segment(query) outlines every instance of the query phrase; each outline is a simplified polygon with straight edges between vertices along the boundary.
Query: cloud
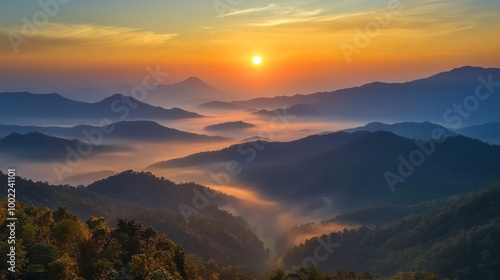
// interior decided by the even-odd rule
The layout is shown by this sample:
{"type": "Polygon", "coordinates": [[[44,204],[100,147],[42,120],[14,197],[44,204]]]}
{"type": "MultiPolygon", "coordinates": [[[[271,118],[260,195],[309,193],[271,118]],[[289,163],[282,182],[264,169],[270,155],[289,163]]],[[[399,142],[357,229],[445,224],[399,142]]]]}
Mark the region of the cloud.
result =
{"type": "MultiPolygon", "coordinates": [[[[382,29],[402,35],[421,36],[433,36],[447,34],[476,27],[481,24],[481,20],[492,13],[488,11],[478,11],[470,2],[459,4],[454,2],[439,0],[422,0],[418,2],[407,2],[401,1],[400,11],[395,12],[390,15],[390,23],[382,29]]],[[[280,27],[308,30],[316,30],[320,32],[348,32],[358,28],[364,28],[365,24],[375,20],[374,15],[388,13],[386,5],[368,9],[363,8],[340,12],[336,12],[334,6],[328,7],[304,9],[304,7],[293,5],[281,5],[272,9],[272,13],[255,18],[246,25],[257,27],[280,27]]]]}
{"type": "Polygon", "coordinates": [[[321,9],[307,10],[303,10],[295,8],[290,8],[290,9],[282,11],[273,16],[267,18],[250,24],[252,25],[259,26],[275,26],[294,23],[313,22],[323,18],[319,15],[324,11],[321,9]]]}
{"type": "Polygon", "coordinates": [[[13,27],[0,29],[0,34],[4,33],[6,37],[9,34],[14,34],[25,37],[28,41],[27,45],[30,49],[35,50],[63,47],[110,47],[117,46],[121,47],[146,46],[158,46],[178,36],[178,34],[170,33],[160,33],[128,27],[106,26],[87,24],[74,25],[57,23],[50,23],[37,29],[36,32],[28,36],[23,33],[22,27],[13,27]]]}
{"type": "Polygon", "coordinates": [[[250,8],[238,10],[217,16],[216,18],[219,18],[231,16],[246,14],[258,12],[269,10],[274,8],[277,6],[274,4],[270,4],[264,7],[250,8]]]}

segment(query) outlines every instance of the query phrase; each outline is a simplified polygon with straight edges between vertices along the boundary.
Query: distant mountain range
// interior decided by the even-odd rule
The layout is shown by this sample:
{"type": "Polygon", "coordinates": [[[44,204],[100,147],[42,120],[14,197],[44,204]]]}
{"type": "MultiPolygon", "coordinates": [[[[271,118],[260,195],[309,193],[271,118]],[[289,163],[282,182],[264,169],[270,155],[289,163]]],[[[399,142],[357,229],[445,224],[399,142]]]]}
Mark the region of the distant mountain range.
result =
{"type": "MultiPolygon", "coordinates": [[[[500,163],[497,159],[500,155],[500,146],[491,146],[482,142],[461,136],[449,137],[444,143],[436,144],[434,149],[428,147],[432,145],[427,142],[425,150],[412,140],[398,136],[388,132],[374,132],[334,150],[306,160],[279,165],[247,167],[238,178],[244,184],[257,187],[262,191],[274,197],[287,197],[294,201],[302,201],[309,198],[313,201],[320,197],[328,197],[333,209],[350,210],[379,202],[388,199],[404,202],[416,202],[469,191],[493,183],[500,178],[500,163]],[[399,176],[400,180],[393,185],[395,192],[391,194],[391,186],[388,172],[394,176],[399,176]],[[418,161],[411,157],[419,154],[418,161]]],[[[318,207],[329,207],[328,203],[321,205],[316,201],[318,207]]]]}
{"type": "Polygon", "coordinates": [[[197,106],[202,109],[221,110],[242,110],[247,108],[243,107],[242,107],[229,102],[219,101],[212,101],[204,103],[203,103],[197,106]]]}
{"type": "Polygon", "coordinates": [[[91,150],[90,156],[102,153],[125,151],[130,150],[129,148],[119,146],[101,145],[97,146],[77,140],[69,140],[51,136],[49,136],[36,132],[31,132],[26,134],[13,133],[1,139],[0,140],[0,154],[1,154],[19,159],[38,161],[45,161],[62,160],[66,158],[71,150],[74,153],[81,150],[87,151],[91,150]]]}
{"type": "Polygon", "coordinates": [[[85,134],[92,134],[92,131],[99,131],[103,136],[104,141],[109,140],[125,140],[151,142],[176,142],[219,141],[227,139],[219,136],[210,136],[191,133],[165,127],[153,121],[122,121],[101,127],[86,125],[82,125],[71,127],[52,127],[30,126],[4,125],[0,125],[0,138],[14,132],[19,133],[38,132],[49,135],[67,138],[73,138],[85,140],[89,137],[85,134]]]}
{"type": "Polygon", "coordinates": [[[82,119],[86,120],[91,119],[108,119],[112,121],[152,119],[167,120],[193,118],[203,117],[201,115],[183,110],[178,108],[166,109],[149,105],[133,98],[118,94],[112,96],[95,103],[87,103],[68,99],[56,93],[48,94],[34,94],[26,92],[17,92],[15,93],[0,93],[0,119],[5,123],[14,123],[19,122],[19,119],[48,119],[52,120],[67,119],[82,119]]]}
{"type": "Polygon", "coordinates": [[[413,122],[407,122],[391,124],[386,124],[377,122],[373,122],[360,127],[349,129],[344,130],[348,132],[361,131],[368,131],[372,132],[381,131],[387,131],[406,138],[413,139],[419,139],[423,140],[437,138],[434,136],[436,130],[440,131],[438,138],[458,135],[457,134],[442,126],[428,122],[417,123],[413,122]]]}
{"type": "Polygon", "coordinates": [[[235,122],[228,122],[212,125],[206,126],[203,130],[210,131],[222,131],[241,130],[256,127],[255,125],[241,121],[237,121],[235,122]]]}
{"type": "MultiPolygon", "coordinates": [[[[190,77],[183,81],[169,85],[161,84],[152,89],[147,91],[146,97],[143,101],[147,103],[169,108],[173,106],[177,106],[192,105],[211,100],[218,99],[226,99],[228,94],[209,85],[197,77],[190,77]]],[[[119,93],[128,96],[132,96],[134,85],[122,85],[100,88],[85,88],[69,90],[61,93],[62,96],[74,100],[85,102],[96,102],[110,96],[114,93],[119,93]]]]}
{"type": "Polygon", "coordinates": [[[145,102],[152,104],[163,106],[173,106],[188,105],[192,106],[207,101],[228,98],[228,93],[224,92],[209,85],[197,77],[191,77],[176,84],[166,85],[160,85],[149,93],[148,94],[145,102]]]}
{"type": "Polygon", "coordinates": [[[500,144],[500,123],[490,123],[479,125],[474,125],[455,130],[446,128],[442,126],[428,122],[417,123],[415,122],[406,122],[391,124],[386,124],[377,122],[373,122],[363,126],[344,130],[348,132],[361,131],[369,131],[373,132],[378,131],[387,131],[406,138],[415,139],[420,139],[422,140],[436,138],[434,135],[437,130],[437,137],[462,135],[492,144],[500,144]]]}
{"type": "MultiPolygon", "coordinates": [[[[342,89],[331,92],[322,92],[305,95],[283,96],[268,98],[259,98],[243,101],[234,101],[229,104],[247,108],[272,110],[278,108],[288,108],[292,110],[294,105],[304,104],[326,116],[336,119],[366,121],[430,121],[442,123],[447,122],[458,127],[464,124],[473,124],[500,121],[497,110],[500,106],[500,96],[494,92],[499,90],[500,69],[494,68],[483,68],[466,66],[426,78],[404,83],[388,83],[376,82],[357,87],[342,89]],[[465,110],[462,114],[459,110],[465,110]]],[[[220,102],[217,106],[223,106],[220,102]]]]}
{"type": "Polygon", "coordinates": [[[253,114],[268,117],[284,115],[284,114],[289,115],[293,117],[320,117],[324,114],[308,105],[304,104],[296,104],[288,108],[280,109],[267,110],[263,109],[252,113],[253,114]]]}
{"type": "MultiPolygon", "coordinates": [[[[257,109],[255,114],[264,116],[273,114],[273,110],[287,110],[290,114],[302,117],[326,117],[338,119],[365,121],[430,121],[442,123],[447,122],[457,127],[464,125],[499,121],[495,109],[500,105],[500,99],[498,95],[492,94],[500,81],[500,69],[465,66],[425,78],[403,83],[388,83],[376,82],[357,87],[342,89],[330,92],[320,92],[306,95],[282,96],[267,98],[259,98],[242,101],[227,102],[222,100],[229,98],[227,94],[209,85],[198,78],[194,77],[172,85],[160,85],[149,93],[145,102],[152,104],[168,107],[179,104],[186,105],[198,104],[205,100],[218,100],[202,103],[198,107],[203,109],[222,110],[230,110],[257,109]],[[475,97],[477,88],[479,88],[478,94],[487,98],[482,100],[475,97]],[[466,112],[461,114],[455,105],[462,107],[466,112]]],[[[120,86],[119,90],[125,90],[126,86],[120,86]]]]}
{"type": "Polygon", "coordinates": [[[470,126],[455,130],[457,133],[473,138],[480,139],[489,143],[492,144],[500,145],[500,122],[496,122],[494,123],[488,123],[480,125],[476,125],[470,126]]]}
{"type": "Polygon", "coordinates": [[[235,160],[239,161],[244,168],[258,165],[275,164],[282,164],[301,161],[331,151],[360,138],[368,134],[366,131],[352,133],[340,132],[322,135],[314,135],[290,142],[271,142],[259,140],[230,146],[219,151],[213,151],[198,153],[182,158],[165,161],[152,165],[151,168],[164,168],[216,166],[220,163],[224,163],[235,160]]]}

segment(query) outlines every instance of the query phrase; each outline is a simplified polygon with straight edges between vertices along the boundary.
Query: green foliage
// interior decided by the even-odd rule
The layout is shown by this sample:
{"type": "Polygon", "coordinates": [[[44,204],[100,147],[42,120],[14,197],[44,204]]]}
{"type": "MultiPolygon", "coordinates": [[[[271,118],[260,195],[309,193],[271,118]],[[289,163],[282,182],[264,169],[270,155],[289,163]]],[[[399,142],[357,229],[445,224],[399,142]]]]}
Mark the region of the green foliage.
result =
{"type": "Polygon", "coordinates": [[[401,272],[396,275],[396,276],[388,278],[388,280],[438,280],[440,279],[438,275],[420,272],[407,272],[405,273],[401,272]]]}
{"type": "MultiPolygon", "coordinates": [[[[37,222],[35,223],[23,223],[18,231],[28,243],[34,243],[36,238],[41,239],[42,243],[49,243],[55,239],[66,244],[65,252],[72,256],[77,254],[75,245],[79,240],[67,241],[69,231],[74,230],[79,235],[72,237],[81,240],[87,233],[71,220],[86,219],[91,216],[102,217],[110,221],[115,221],[117,217],[132,217],[140,220],[146,225],[166,234],[187,252],[214,259],[226,266],[242,266],[256,274],[264,264],[266,256],[263,244],[254,233],[247,222],[240,217],[236,217],[212,204],[201,211],[199,215],[191,215],[188,226],[178,207],[180,202],[192,206],[195,188],[204,193],[205,187],[192,183],[177,184],[146,172],[126,171],[97,182],[86,188],[78,188],[67,186],[56,186],[41,182],[35,182],[21,178],[16,178],[17,200],[26,204],[58,210],[54,213],[48,214],[49,209],[27,213],[17,213],[20,220],[37,222]],[[33,225],[42,221],[47,225],[58,224],[60,220],[68,220],[63,224],[58,226],[58,231],[50,233],[47,227],[37,227],[33,225]]],[[[220,194],[212,202],[227,201],[230,197],[220,194]]],[[[6,193],[5,184],[0,184],[0,198],[4,198],[6,193]]],[[[103,226],[97,220],[86,226],[90,228],[103,226]]],[[[90,245],[96,246],[105,241],[96,237],[90,245]]],[[[107,253],[113,255],[117,251],[109,246],[107,253]]],[[[0,172],[0,181],[7,181],[6,175],[0,172]]],[[[96,235],[106,236],[105,231],[96,235]]]]}
{"type": "Polygon", "coordinates": [[[49,264],[48,267],[47,279],[54,280],[63,280],[76,279],[74,280],[84,279],[78,276],[78,265],[76,261],[72,258],[66,254],[65,255],[49,264]]]}
{"type": "MultiPolygon", "coordinates": [[[[303,259],[314,254],[314,250],[318,245],[318,238],[329,238],[332,242],[341,244],[326,261],[319,262],[319,267],[324,270],[330,272],[341,270],[363,271],[367,270],[383,276],[394,275],[401,271],[423,271],[455,279],[467,280],[486,279],[500,279],[500,183],[491,187],[460,198],[452,198],[440,208],[408,216],[384,226],[369,229],[365,227],[333,233],[329,235],[311,239],[291,250],[282,257],[286,267],[300,265],[303,259]]],[[[423,274],[398,274],[395,279],[439,279],[423,274]]]]}
{"type": "Polygon", "coordinates": [[[380,279],[376,276],[374,276],[367,272],[363,273],[357,273],[350,271],[339,271],[334,274],[329,274],[322,272],[319,268],[311,266],[303,267],[291,272],[286,272],[280,269],[271,272],[267,279],[272,280],[373,280],[380,279]]]}
{"type": "MultiPolygon", "coordinates": [[[[238,279],[243,280],[250,280],[255,278],[246,270],[235,266],[224,266],[212,259],[202,259],[193,255],[186,254],[182,248],[178,246],[164,235],[136,220],[118,219],[116,228],[111,228],[103,217],[91,217],[84,223],[80,221],[66,209],[61,208],[54,211],[18,204],[16,213],[23,228],[33,228],[37,234],[32,234],[25,230],[20,230],[23,234],[29,233],[28,241],[22,242],[24,235],[18,235],[16,268],[20,271],[16,274],[8,274],[16,278],[31,279],[69,279],[73,280],[86,279],[107,280],[111,279],[162,280],[196,280],[207,279],[230,280],[238,279]]],[[[4,261],[8,247],[6,242],[0,241],[1,260],[4,261]]],[[[1,233],[7,231],[5,219],[0,226],[1,233]]],[[[7,277],[6,270],[1,270],[0,279],[7,277]]]]}

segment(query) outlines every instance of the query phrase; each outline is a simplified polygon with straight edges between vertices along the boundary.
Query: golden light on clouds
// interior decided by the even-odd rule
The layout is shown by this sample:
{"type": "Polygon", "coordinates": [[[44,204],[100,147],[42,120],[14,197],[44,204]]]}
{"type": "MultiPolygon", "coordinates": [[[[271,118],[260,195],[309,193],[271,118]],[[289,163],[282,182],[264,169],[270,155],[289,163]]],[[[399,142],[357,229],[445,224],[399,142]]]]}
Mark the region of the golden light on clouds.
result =
{"type": "MultiPolygon", "coordinates": [[[[8,40],[0,40],[0,59],[4,66],[4,81],[11,81],[8,75],[34,73],[43,65],[47,81],[53,73],[53,83],[60,81],[58,73],[65,73],[76,80],[80,77],[90,77],[95,73],[95,80],[103,79],[103,75],[96,70],[104,69],[108,76],[127,82],[131,78],[120,73],[140,73],[145,66],[160,64],[178,80],[191,76],[197,76],[226,91],[262,95],[262,90],[274,94],[301,94],[334,89],[376,80],[389,81],[402,81],[465,65],[494,67],[500,63],[500,55],[495,48],[500,42],[498,31],[500,3],[466,0],[458,2],[438,0],[400,1],[401,7],[387,15],[388,3],[397,3],[398,1],[360,1],[352,2],[297,1],[281,2],[244,1],[219,16],[212,5],[194,7],[179,1],[172,10],[167,2],[151,6],[141,5],[144,13],[137,14],[137,6],[123,4],[119,13],[113,10],[74,10],[40,28],[35,36],[19,46],[20,52],[15,55],[8,40]],[[351,57],[347,61],[343,47],[347,44],[354,47],[351,57]],[[416,70],[404,77],[401,68],[416,70]],[[164,17],[150,16],[162,13],[170,14],[164,17]],[[189,16],[183,16],[179,11],[190,12],[189,16]],[[73,21],[63,19],[79,18],[73,21]],[[71,74],[67,69],[75,69],[71,74]]],[[[11,31],[21,35],[23,28],[22,17],[31,15],[21,14],[12,17],[11,22],[0,27],[0,36],[6,38],[11,31]]],[[[78,4],[86,7],[85,1],[78,4]]]]}

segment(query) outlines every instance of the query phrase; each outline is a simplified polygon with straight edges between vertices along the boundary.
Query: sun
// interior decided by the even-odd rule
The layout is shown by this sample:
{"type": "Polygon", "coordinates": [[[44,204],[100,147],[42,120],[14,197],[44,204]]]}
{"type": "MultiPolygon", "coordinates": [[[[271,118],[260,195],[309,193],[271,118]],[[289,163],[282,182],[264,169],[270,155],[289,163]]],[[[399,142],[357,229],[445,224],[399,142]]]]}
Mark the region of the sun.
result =
{"type": "Polygon", "coordinates": [[[258,65],[262,63],[262,58],[259,56],[254,56],[252,60],[255,65],[258,65]]]}

